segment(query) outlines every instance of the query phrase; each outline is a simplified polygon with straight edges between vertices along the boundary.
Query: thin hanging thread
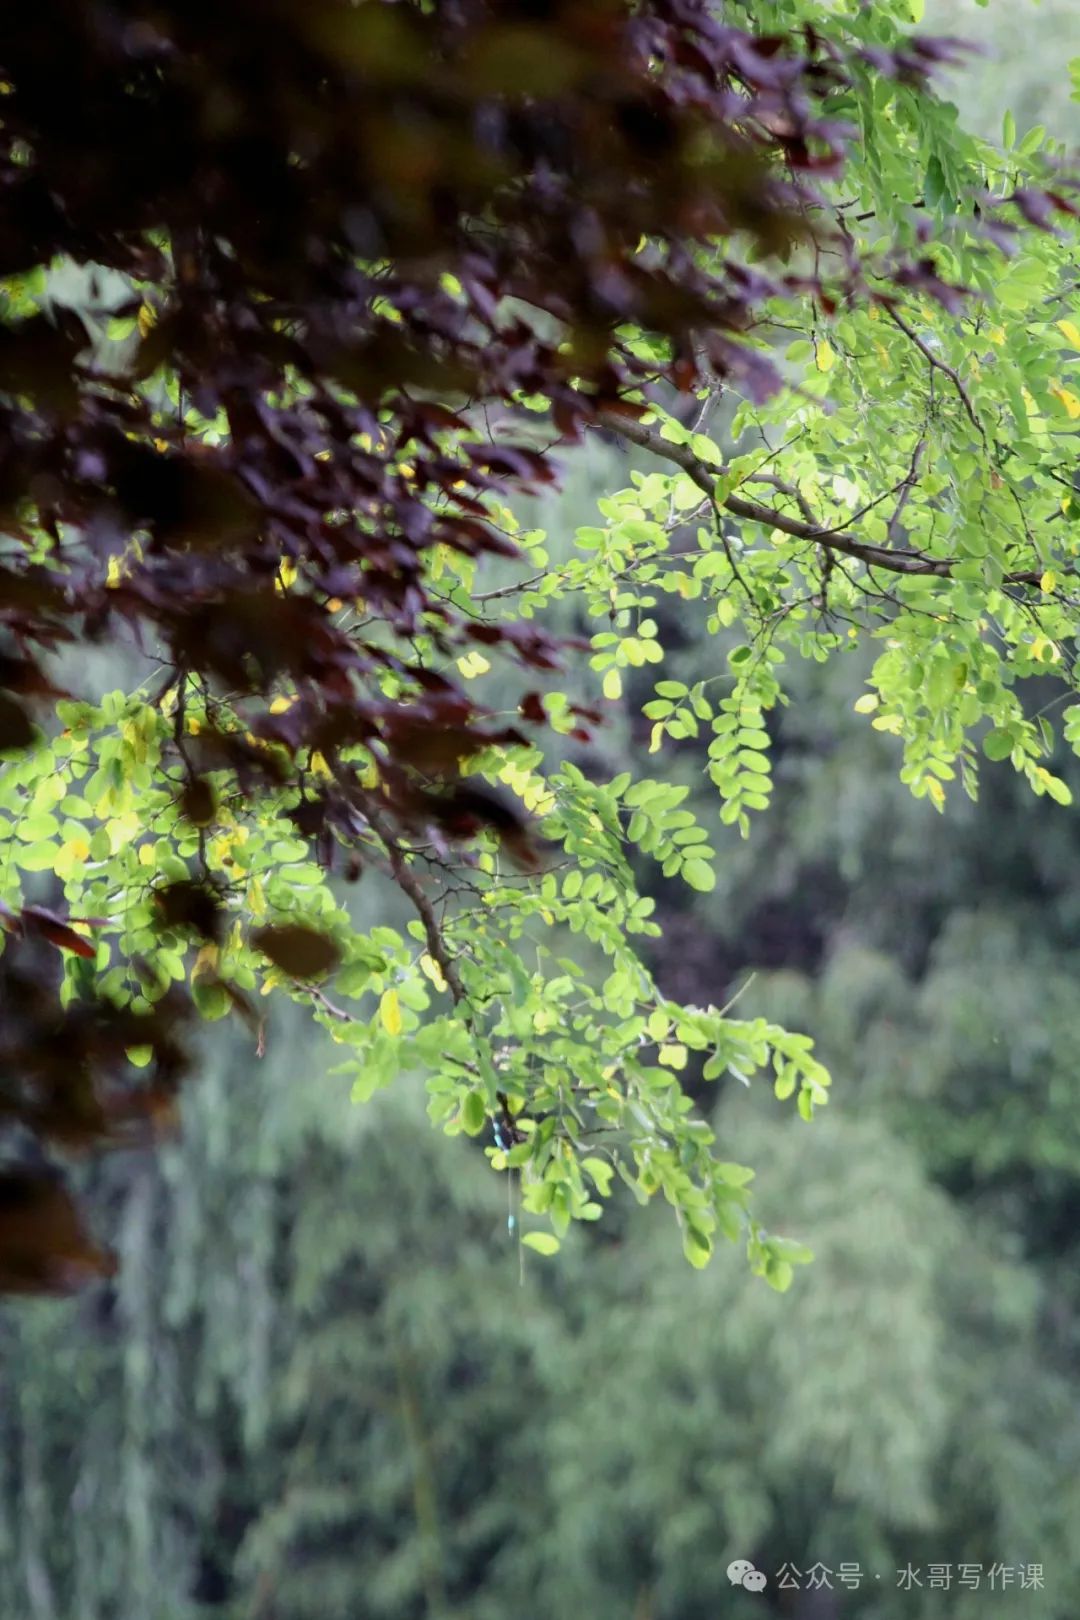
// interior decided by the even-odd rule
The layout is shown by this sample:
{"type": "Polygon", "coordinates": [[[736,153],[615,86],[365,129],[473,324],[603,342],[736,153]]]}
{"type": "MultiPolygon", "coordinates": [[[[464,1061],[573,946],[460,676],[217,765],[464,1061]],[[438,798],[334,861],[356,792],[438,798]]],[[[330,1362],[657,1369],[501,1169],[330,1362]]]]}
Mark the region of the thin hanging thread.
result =
{"type": "MultiPolygon", "coordinates": [[[[514,1167],[507,1162],[507,1235],[512,1242],[517,1235],[519,1286],[524,1286],[524,1252],[519,1219],[520,1203],[520,1182],[517,1183],[517,1197],[515,1201],[515,1182],[514,1167]]],[[[493,1119],[493,1132],[496,1144],[507,1155],[517,1143],[524,1140],[523,1133],[516,1127],[506,1094],[500,1091],[497,1096],[502,1115],[493,1119]]]]}
{"type": "Polygon", "coordinates": [[[510,1185],[511,1209],[508,1218],[508,1228],[512,1238],[516,1228],[518,1259],[519,1287],[525,1287],[524,1249],[521,1228],[515,1212],[514,1203],[514,1193],[516,1188],[516,1205],[520,1210],[521,1191],[519,1171],[515,1182],[514,1171],[510,1169],[510,1185]]]}

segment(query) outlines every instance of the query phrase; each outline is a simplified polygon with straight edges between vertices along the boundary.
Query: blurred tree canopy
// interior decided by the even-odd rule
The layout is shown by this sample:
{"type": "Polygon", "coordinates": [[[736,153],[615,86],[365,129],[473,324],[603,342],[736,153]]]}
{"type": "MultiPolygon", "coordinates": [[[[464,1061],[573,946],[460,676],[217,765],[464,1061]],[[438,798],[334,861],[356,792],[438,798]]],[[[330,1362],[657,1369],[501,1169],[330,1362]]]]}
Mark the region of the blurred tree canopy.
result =
{"type": "Polygon", "coordinates": [[[260,1056],[269,1037],[260,997],[275,989],[314,1009],[361,1100],[407,1069],[427,1071],[431,1118],[451,1134],[496,1132],[493,1166],[519,1180],[530,1248],[552,1254],[574,1220],[597,1220],[616,1180],[674,1207],[687,1258],[703,1266],[719,1235],[745,1242],[751,1268],[782,1292],[810,1251],[748,1216],[750,1169],[722,1155],[684,1080],[771,1071],[776,1093],[810,1120],[830,1081],[808,1038],[760,1015],[665,995],[647,958],[659,933],[639,854],[698,894],[717,883],[710,834],[678,774],[686,764],[717,789],[720,825],[744,833],[770,800],[777,717],[797,688],[787,664],[875,647],[858,712],[902,747],[901,780],[940,810],[951,784],[974,796],[982,757],[1011,764],[1039,796],[1069,803],[1054,747],[1080,737],[1075,681],[1078,396],[1068,384],[1080,348],[1075,189],[1056,146],[1038,131],[994,145],[966,134],[927,76],[961,48],[911,32],[912,0],[862,7],[787,0],[721,19],[699,0],[574,4],[227,3],[211,16],[181,5],[52,0],[11,13],[0,28],[2,666],[3,1107],[12,1158],[0,1184],[0,1283],[13,1291],[61,1291],[113,1264],[86,1232],[51,1154],[143,1140],[169,1123],[190,1060],[192,1014],[239,1017],[260,1056]],[[557,480],[558,450],[590,434],[638,447],[646,462],[564,546],[524,522],[521,503],[557,480]],[[634,683],[658,775],[602,769],[603,724],[634,683]],[[130,690],[85,690],[79,648],[127,647],[138,668],[130,690]],[[703,632],[713,649],[687,682],[662,669],[668,649],[703,632]],[[403,928],[356,917],[387,881],[412,908],[403,928]]]}

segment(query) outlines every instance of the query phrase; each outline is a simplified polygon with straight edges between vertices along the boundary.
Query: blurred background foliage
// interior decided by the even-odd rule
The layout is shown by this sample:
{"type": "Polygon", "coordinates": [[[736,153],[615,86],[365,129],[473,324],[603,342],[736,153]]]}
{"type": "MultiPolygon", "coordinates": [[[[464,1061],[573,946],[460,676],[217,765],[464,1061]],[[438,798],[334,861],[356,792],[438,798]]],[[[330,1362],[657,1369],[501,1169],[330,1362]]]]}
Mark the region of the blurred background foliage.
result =
{"type": "MultiPolygon", "coordinates": [[[[778,726],[777,795],[748,843],[722,836],[714,894],[649,879],[665,934],[654,963],[664,989],[684,1000],[721,1003],[742,989],[741,1008],[812,1032],[835,1076],[834,1106],[807,1128],[765,1092],[686,1081],[739,1157],[759,1165],[760,1214],[812,1246],[818,1259],[783,1298],[752,1278],[733,1249],[699,1275],[683,1263],[665,1213],[615,1207],[598,1229],[574,1233],[555,1262],[520,1256],[506,1233],[506,1189],[475,1146],[432,1133],[416,1076],[356,1108],[327,1071],[331,1054],[316,1029],[288,1008],[256,1060],[249,1040],[214,1026],[179,1144],[161,1158],[129,1153],[94,1167],[91,1194],[100,1227],[120,1248],[119,1278],[71,1304],[4,1305],[0,1314],[0,1582],[5,1620],[442,1620],[585,1614],[596,1620],[710,1620],[769,1612],[810,1620],[1002,1615],[1071,1620],[1080,1583],[1080,1411],[1074,1393],[1080,1339],[1080,1127],[1078,1123],[1080,835],[1075,818],[998,771],[986,773],[981,803],[953,800],[943,818],[900,786],[894,746],[851,709],[867,670],[865,650],[801,671],[778,726]],[[1045,1566],[1046,1590],[897,1590],[896,1571],[933,1562],[1045,1566]],[[813,1563],[862,1565],[861,1591],[806,1589],[813,1563]],[[734,1557],[752,1558],[771,1578],[761,1596],[731,1588],[724,1571],[734,1557]],[[786,1562],[804,1573],[800,1590],[778,1591],[774,1575],[786,1562]]],[[[987,51],[956,86],[969,122],[996,136],[1005,109],[1076,139],[1061,63],[1080,48],[1074,0],[989,7],[930,0],[924,26],[977,38],[987,51]]],[[[554,561],[604,491],[626,483],[616,451],[595,443],[539,515],[554,561]]],[[[601,770],[645,767],[644,672],[601,741],[601,770]]],[[[670,600],[662,629],[674,678],[701,679],[705,642],[670,600]]],[[[710,791],[669,743],[657,767],[691,783],[701,817],[716,817],[710,791]]],[[[386,901],[362,891],[367,925],[386,901]]]]}

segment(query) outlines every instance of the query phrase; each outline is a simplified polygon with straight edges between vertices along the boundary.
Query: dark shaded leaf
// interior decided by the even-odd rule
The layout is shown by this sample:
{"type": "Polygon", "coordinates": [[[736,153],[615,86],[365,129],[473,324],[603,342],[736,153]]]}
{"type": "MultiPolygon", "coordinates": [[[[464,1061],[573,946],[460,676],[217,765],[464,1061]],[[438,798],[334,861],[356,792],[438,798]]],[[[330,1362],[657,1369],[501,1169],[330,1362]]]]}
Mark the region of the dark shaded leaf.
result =
{"type": "Polygon", "coordinates": [[[293,977],[306,980],[321,977],[331,971],[340,961],[341,951],[333,940],[316,931],[299,925],[286,924],[267,926],[252,933],[252,943],[283,971],[293,977]]]}

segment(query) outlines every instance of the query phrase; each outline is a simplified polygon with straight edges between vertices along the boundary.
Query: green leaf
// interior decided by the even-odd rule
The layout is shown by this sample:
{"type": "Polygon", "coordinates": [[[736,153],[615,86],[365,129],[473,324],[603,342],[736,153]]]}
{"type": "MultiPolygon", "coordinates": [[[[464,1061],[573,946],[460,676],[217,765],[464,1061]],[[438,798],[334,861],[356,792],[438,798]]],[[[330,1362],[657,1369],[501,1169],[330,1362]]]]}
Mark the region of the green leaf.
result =
{"type": "Polygon", "coordinates": [[[15,849],[10,856],[16,865],[24,870],[33,872],[53,870],[58,852],[58,846],[52,842],[42,842],[15,849]]]}
{"type": "Polygon", "coordinates": [[[803,1244],[794,1240],[779,1238],[770,1238],[769,1245],[772,1253],[779,1258],[792,1264],[811,1264],[814,1258],[813,1251],[803,1244]]]}
{"type": "Polygon", "coordinates": [[[1015,740],[1012,732],[1004,729],[993,729],[983,739],[983,750],[989,760],[996,761],[1001,761],[1009,757],[1015,745],[1015,740]]]}
{"type": "Polygon", "coordinates": [[[683,1228],[683,1249],[685,1257],[695,1269],[703,1269],[711,1259],[712,1249],[708,1238],[694,1227],[688,1224],[683,1228]]]}
{"type": "Polygon", "coordinates": [[[560,1241],[554,1234],[542,1231],[534,1231],[523,1234],[521,1241],[523,1245],[544,1256],[552,1256],[560,1250],[560,1241]]]}
{"type": "Polygon", "coordinates": [[[716,1165],[716,1172],[724,1182],[732,1186],[740,1187],[745,1185],[754,1179],[755,1172],[749,1168],[736,1163],[722,1162],[716,1165]]]}
{"type": "Polygon", "coordinates": [[[715,888],[716,878],[713,868],[704,861],[692,857],[684,862],[681,875],[686,882],[694,889],[699,892],[706,893],[710,892],[715,888]]]}
{"type": "Polygon", "coordinates": [[[780,1293],[786,1292],[791,1286],[794,1275],[793,1267],[786,1260],[770,1262],[767,1266],[765,1272],[765,1279],[771,1288],[780,1293]]]}
{"type": "Polygon", "coordinates": [[[466,1096],[461,1112],[462,1126],[468,1135],[475,1137],[484,1129],[487,1117],[486,1102],[481,1091],[473,1090],[466,1096]]]}

